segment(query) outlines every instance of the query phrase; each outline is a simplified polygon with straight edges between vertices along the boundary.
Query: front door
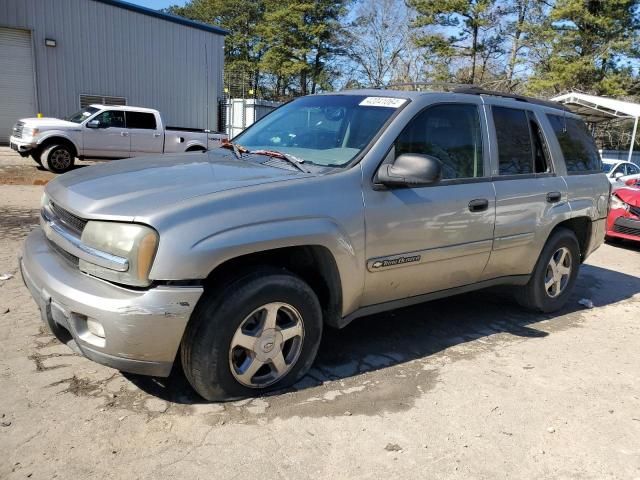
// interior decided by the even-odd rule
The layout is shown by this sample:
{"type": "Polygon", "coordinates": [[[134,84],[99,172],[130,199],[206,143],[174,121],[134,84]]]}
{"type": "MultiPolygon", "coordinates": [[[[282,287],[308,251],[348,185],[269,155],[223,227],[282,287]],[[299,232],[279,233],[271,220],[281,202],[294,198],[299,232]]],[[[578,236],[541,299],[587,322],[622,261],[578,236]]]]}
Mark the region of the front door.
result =
{"type": "Polygon", "coordinates": [[[129,133],[125,126],[125,116],[124,111],[112,110],[107,110],[102,112],[90,120],[92,122],[98,120],[98,128],[83,128],[83,151],[85,157],[108,158],[124,158],[129,157],[130,145],[129,133]]]}
{"type": "Polygon", "coordinates": [[[442,162],[443,179],[433,185],[414,188],[379,189],[368,187],[364,189],[365,203],[367,269],[365,275],[364,306],[410,297],[474,283],[479,279],[489,257],[492,246],[495,212],[495,194],[489,175],[489,156],[487,150],[487,131],[481,115],[481,99],[466,103],[438,104],[430,106],[414,117],[396,140],[386,161],[392,161],[403,153],[427,154],[438,158],[442,162]]]}

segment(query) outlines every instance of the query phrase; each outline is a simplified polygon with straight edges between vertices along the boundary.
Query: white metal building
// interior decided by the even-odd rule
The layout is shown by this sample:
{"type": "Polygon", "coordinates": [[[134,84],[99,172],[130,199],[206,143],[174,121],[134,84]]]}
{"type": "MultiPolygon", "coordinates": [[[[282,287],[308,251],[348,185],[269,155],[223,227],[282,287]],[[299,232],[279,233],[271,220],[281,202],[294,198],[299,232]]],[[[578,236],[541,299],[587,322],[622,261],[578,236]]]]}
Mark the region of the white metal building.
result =
{"type": "Polygon", "coordinates": [[[222,93],[225,30],[116,0],[0,0],[0,142],[7,142],[11,128],[18,118],[35,116],[38,112],[46,116],[64,117],[91,103],[123,104],[155,108],[161,111],[168,125],[218,130],[218,101],[222,93]]]}

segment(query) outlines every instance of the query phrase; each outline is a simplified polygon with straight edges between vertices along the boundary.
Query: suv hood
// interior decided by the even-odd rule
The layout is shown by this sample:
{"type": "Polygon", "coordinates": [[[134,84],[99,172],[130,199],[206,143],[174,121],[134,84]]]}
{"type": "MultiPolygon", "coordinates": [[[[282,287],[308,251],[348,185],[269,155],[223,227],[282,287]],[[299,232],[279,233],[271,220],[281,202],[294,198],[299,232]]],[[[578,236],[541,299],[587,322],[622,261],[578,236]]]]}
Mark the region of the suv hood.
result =
{"type": "Polygon", "coordinates": [[[615,194],[623,201],[628,204],[635,207],[640,207],[640,188],[632,187],[623,187],[615,190],[615,194]]]}
{"type": "Polygon", "coordinates": [[[28,127],[59,127],[63,126],[66,127],[79,128],[79,124],[65,120],[51,117],[46,117],[42,118],[25,118],[18,120],[28,127]]]}
{"type": "Polygon", "coordinates": [[[136,217],[147,216],[185,200],[195,197],[240,188],[311,176],[304,173],[266,166],[253,161],[239,160],[229,151],[221,149],[208,152],[168,155],[111,161],[105,164],[76,169],[57,178],[48,184],[46,192],[52,200],[78,216],[88,218],[134,221],[136,217]]]}

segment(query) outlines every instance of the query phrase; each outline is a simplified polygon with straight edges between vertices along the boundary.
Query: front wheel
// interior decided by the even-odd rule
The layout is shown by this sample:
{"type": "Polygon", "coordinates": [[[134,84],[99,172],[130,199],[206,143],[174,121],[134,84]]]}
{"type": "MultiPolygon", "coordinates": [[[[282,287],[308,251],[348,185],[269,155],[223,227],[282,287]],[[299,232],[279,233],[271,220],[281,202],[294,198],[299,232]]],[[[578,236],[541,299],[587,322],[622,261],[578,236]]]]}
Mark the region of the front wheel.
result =
{"type": "Polygon", "coordinates": [[[532,275],[528,283],[519,290],[517,298],[522,305],[528,308],[546,313],[558,310],[564,306],[572,292],[577,276],[580,264],[580,253],[579,244],[574,232],[565,228],[560,228],[551,235],[541,253],[532,275]]]}
{"type": "Polygon", "coordinates": [[[195,390],[204,398],[211,401],[230,400],[256,395],[272,389],[285,387],[294,383],[308,371],[316,356],[322,333],[322,316],[319,301],[312,289],[300,278],[288,272],[269,269],[244,276],[233,282],[221,291],[206,293],[194,312],[181,345],[181,358],[185,375],[195,390]]]}
{"type": "Polygon", "coordinates": [[[70,147],[63,144],[53,144],[44,150],[41,156],[41,162],[43,167],[54,173],[63,173],[71,169],[74,164],[74,155],[70,147]]]}

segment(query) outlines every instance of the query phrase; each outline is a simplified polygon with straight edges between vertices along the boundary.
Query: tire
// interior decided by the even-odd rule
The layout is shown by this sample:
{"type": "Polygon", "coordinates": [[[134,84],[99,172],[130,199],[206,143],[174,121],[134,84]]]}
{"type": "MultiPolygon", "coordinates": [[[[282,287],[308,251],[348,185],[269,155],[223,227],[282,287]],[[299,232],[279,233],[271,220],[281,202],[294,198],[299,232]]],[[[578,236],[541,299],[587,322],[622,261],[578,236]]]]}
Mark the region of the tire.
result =
{"type": "Polygon", "coordinates": [[[202,147],[191,147],[186,150],[186,153],[199,152],[204,153],[202,152],[206,152],[206,149],[202,147]]]}
{"type": "Polygon", "coordinates": [[[70,147],[64,144],[52,144],[44,149],[41,156],[42,167],[54,173],[63,173],[73,168],[74,162],[74,154],[70,147]]]}
{"type": "Polygon", "coordinates": [[[309,286],[298,277],[284,270],[270,269],[261,269],[239,277],[217,292],[206,292],[194,311],[181,344],[181,357],[184,373],[192,387],[204,398],[211,401],[226,401],[253,396],[275,389],[281,389],[294,383],[305,375],[315,359],[322,335],[323,326],[321,309],[317,296],[309,286]],[[265,323],[269,317],[274,319],[275,328],[265,328],[265,323]],[[294,331],[298,332],[297,336],[284,340],[284,335],[290,336],[294,331]],[[300,333],[295,325],[302,325],[300,333]],[[270,317],[269,311],[276,312],[270,317]]]}
{"type": "Polygon", "coordinates": [[[579,269],[580,263],[580,250],[578,241],[573,231],[565,228],[559,228],[550,236],[541,253],[528,283],[520,289],[517,295],[517,299],[522,306],[537,311],[547,313],[556,311],[564,306],[572,293],[579,269]],[[551,263],[552,257],[556,266],[555,274],[551,263]],[[567,274],[567,265],[569,270],[567,274]]]}

